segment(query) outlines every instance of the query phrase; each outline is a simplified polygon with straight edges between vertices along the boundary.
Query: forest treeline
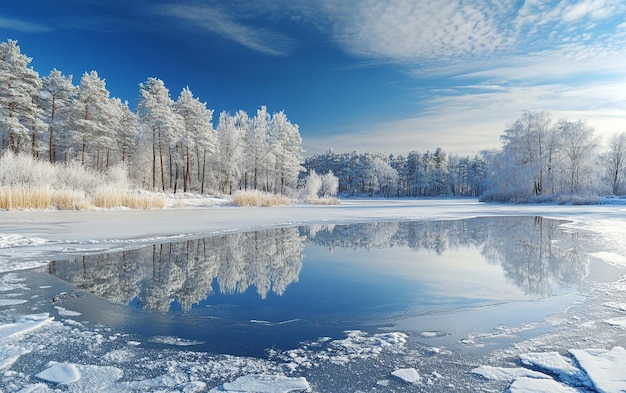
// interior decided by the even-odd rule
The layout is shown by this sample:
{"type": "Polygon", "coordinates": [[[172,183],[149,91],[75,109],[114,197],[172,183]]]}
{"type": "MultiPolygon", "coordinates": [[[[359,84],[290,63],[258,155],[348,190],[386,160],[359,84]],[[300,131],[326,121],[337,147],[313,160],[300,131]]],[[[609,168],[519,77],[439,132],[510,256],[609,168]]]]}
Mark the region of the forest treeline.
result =
{"type": "Polygon", "coordinates": [[[298,126],[290,122],[284,112],[270,113],[262,106],[252,117],[241,109],[234,114],[220,113],[216,128],[213,127],[213,112],[186,87],[174,101],[162,79],[150,78],[140,84],[136,111],[131,110],[127,101],[111,97],[104,80],[94,71],[83,74],[77,86],[73,82],[73,77],[55,69],[42,78],[30,65],[32,59],[21,53],[16,41],[0,42],[0,148],[18,154],[30,154],[34,158],[52,163],[78,163],[99,173],[107,172],[112,166],[122,164],[139,188],[166,191],[220,192],[230,194],[239,189],[285,194],[296,188],[302,161],[302,142],[298,126]]]}
{"type": "Polygon", "coordinates": [[[622,195],[626,190],[624,174],[626,170],[626,131],[610,137],[603,146],[594,129],[583,120],[560,119],[554,122],[549,111],[523,112],[520,117],[506,126],[501,138],[502,148],[493,150],[484,150],[474,157],[449,154],[439,148],[432,152],[420,153],[412,150],[407,156],[378,153],[346,153],[338,154],[330,150],[326,153],[308,157],[304,164],[305,168],[319,172],[331,171],[338,177],[339,193],[358,196],[413,197],[464,196],[480,197],[484,201],[542,202],[547,201],[575,202],[586,203],[601,195],[622,195]]]}
{"type": "Polygon", "coordinates": [[[284,112],[269,113],[264,106],[251,116],[241,109],[233,114],[221,112],[214,127],[214,113],[186,87],[174,100],[162,80],[153,77],[139,84],[137,108],[132,111],[127,101],[111,97],[104,80],[94,71],[84,73],[76,86],[71,76],[55,69],[42,78],[30,65],[31,59],[22,53],[16,41],[0,42],[0,147],[3,152],[29,155],[39,162],[48,162],[54,165],[79,165],[100,175],[121,166],[137,189],[172,192],[185,191],[232,194],[239,190],[255,190],[307,199],[339,193],[347,196],[414,197],[467,196],[500,201],[543,201],[602,195],[620,195],[625,192],[626,133],[615,134],[603,147],[593,128],[583,120],[553,119],[549,112],[526,112],[506,126],[502,135],[500,149],[482,151],[473,157],[450,154],[440,148],[422,153],[413,150],[407,156],[372,152],[336,153],[332,150],[304,159],[299,128],[288,119],[284,112]]]}

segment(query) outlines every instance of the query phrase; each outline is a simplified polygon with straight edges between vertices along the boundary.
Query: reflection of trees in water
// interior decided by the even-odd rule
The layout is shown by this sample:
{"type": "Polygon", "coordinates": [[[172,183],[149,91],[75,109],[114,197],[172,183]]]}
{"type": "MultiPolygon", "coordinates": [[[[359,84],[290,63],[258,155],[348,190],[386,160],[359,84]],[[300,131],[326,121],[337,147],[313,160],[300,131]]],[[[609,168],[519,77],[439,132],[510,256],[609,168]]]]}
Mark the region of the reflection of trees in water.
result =
{"type": "Polygon", "coordinates": [[[271,292],[282,295],[290,284],[297,281],[302,265],[302,256],[305,240],[328,248],[377,249],[404,246],[416,251],[426,250],[441,254],[450,249],[477,248],[489,263],[501,265],[507,277],[527,294],[549,295],[558,287],[576,284],[586,274],[587,260],[580,247],[558,227],[561,222],[534,217],[502,217],[449,221],[393,222],[272,229],[247,233],[238,233],[176,243],[167,243],[124,252],[85,256],[72,261],[54,262],[50,263],[50,272],[78,287],[119,303],[137,301],[144,308],[167,311],[175,301],[186,311],[213,292],[216,282],[220,293],[243,293],[253,286],[263,299],[271,292]]]}
{"type": "Polygon", "coordinates": [[[501,265],[507,277],[527,294],[542,295],[549,295],[558,287],[563,287],[578,283],[587,274],[587,258],[579,245],[558,227],[563,222],[539,217],[496,217],[432,222],[424,221],[415,222],[338,225],[328,228],[317,227],[313,233],[308,235],[309,241],[332,249],[337,247],[359,249],[369,249],[399,246],[406,246],[416,251],[431,251],[441,254],[450,249],[477,248],[489,263],[501,265]]]}
{"type": "Polygon", "coordinates": [[[297,282],[302,263],[303,240],[300,236],[297,228],[280,228],[248,233],[239,233],[175,243],[167,243],[124,252],[85,256],[72,261],[50,262],[50,273],[72,283],[77,287],[119,303],[128,303],[136,299],[143,308],[168,311],[172,302],[178,302],[184,310],[189,310],[193,304],[205,299],[214,289],[212,284],[216,281],[221,293],[244,292],[253,285],[261,297],[265,298],[270,291],[282,295],[290,283],[297,282]]]}

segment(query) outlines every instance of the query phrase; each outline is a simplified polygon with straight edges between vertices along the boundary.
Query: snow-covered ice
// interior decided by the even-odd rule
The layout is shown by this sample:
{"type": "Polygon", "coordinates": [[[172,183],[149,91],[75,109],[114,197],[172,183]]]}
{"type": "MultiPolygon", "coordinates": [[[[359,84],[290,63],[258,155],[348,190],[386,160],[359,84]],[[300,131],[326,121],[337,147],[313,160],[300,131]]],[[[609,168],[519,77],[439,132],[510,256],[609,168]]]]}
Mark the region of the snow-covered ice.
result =
{"type": "Polygon", "coordinates": [[[78,369],[75,365],[66,363],[57,363],[51,365],[46,369],[36,375],[37,378],[53,383],[58,384],[67,384],[72,383],[78,381],[81,377],[80,371],[78,369]]]}
{"type": "Polygon", "coordinates": [[[551,379],[539,379],[524,377],[516,379],[510,386],[508,391],[511,393],[579,393],[579,390],[562,384],[551,379]]]}
{"type": "Polygon", "coordinates": [[[278,375],[246,375],[238,378],[234,381],[226,383],[219,387],[211,390],[211,392],[243,392],[266,393],[282,393],[308,391],[310,386],[306,379],[302,377],[295,378],[278,375]]]}
{"type": "Polygon", "coordinates": [[[600,349],[573,349],[569,351],[574,357],[580,366],[589,377],[594,386],[597,391],[605,393],[621,393],[626,392],[626,350],[622,347],[615,347],[610,350],[600,349]]]}
{"type": "MultiPolygon", "coordinates": [[[[371,390],[388,386],[398,389],[416,388],[389,376],[389,370],[414,370],[421,378],[421,384],[438,383],[433,390],[537,392],[626,392],[626,352],[614,338],[624,337],[626,304],[626,282],[591,284],[577,314],[554,313],[547,322],[550,329],[535,329],[535,325],[512,327],[504,333],[467,336],[511,342],[502,355],[485,344],[469,341],[463,350],[471,353],[459,364],[467,364],[465,372],[448,370],[445,358],[455,352],[440,343],[451,333],[436,326],[419,329],[413,337],[400,331],[372,333],[348,331],[343,339],[322,338],[287,351],[270,353],[268,359],[246,358],[186,351],[195,343],[173,336],[156,337],[152,343],[171,345],[168,349],[151,350],[136,337],[115,334],[86,323],[67,320],[55,321],[53,305],[51,313],[38,313],[37,308],[43,301],[25,295],[30,287],[17,271],[45,264],[57,255],[79,255],[97,251],[133,249],[151,242],[276,227],[315,224],[324,225],[382,221],[461,219],[479,216],[541,216],[571,221],[562,226],[595,239],[595,246],[586,254],[622,270],[626,264],[626,206],[518,205],[484,204],[469,200],[412,201],[408,200],[347,200],[336,206],[314,206],[296,205],[267,209],[237,208],[209,200],[196,204],[190,200],[188,206],[214,206],[210,208],[72,212],[48,211],[0,212],[0,224],[4,226],[0,239],[0,391],[51,392],[51,384],[66,384],[59,388],[74,392],[89,391],[123,392],[130,391],[191,392],[222,391],[326,391],[315,388],[326,369],[342,370],[364,364],[371,368],[363,373],[371,376],[371,390]],[[63,351],[75,347],[81,359],[73,360],[63,351]],[[493,390],[472,385],[495,383],[493,390]],[[27,359],[41,359],[42,364],[27,364],[27,359]],[[416,347],[413,340],[430,344],[416,347]],[[514,365],[509,360],[515,357],[520,361],[514,365]],[[563,343],[560,339],[567,335],[571,338],[563,343]]],[[[78,316],[70,305],[55,309],[59,316],[78,316]]],[[[34,284],[33,288],[46,289],[51,287],[34,284]]]]}
{"type": "Polygon", "coordinates": [[[413,383],[418,383],[421,379],[421,377],[417,370],[413,368],[403,368],[392,371],[391,375],[405,382],[415,384],[413,383]]]}

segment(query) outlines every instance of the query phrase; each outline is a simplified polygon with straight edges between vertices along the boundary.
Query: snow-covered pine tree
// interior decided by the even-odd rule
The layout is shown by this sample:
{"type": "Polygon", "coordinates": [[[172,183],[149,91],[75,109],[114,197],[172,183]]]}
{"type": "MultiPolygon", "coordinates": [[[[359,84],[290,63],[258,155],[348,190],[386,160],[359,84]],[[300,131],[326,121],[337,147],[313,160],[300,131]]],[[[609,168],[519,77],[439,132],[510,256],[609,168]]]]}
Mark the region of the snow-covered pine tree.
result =
{"type": "Polygon", "coordinates": [[[42,84],[37,103],[43,111],[44,120],[47,124],[48,156],[51,163],[56,162],[67,149],[69,135],[67,131],[71,128],[72,116],[72,107],[76,98],[78,91],[77,87],[72,84],[72,76],[63,76],[60,71],[53,69],[48,76],[42,77],[42,84]]]}
{"type": "Polygon", "coordinates": [[[181,116],[175,113],[173,107],[173,102],[169,95],[169,91],[162,80],[151,77],[145,82],[140,84],[140,98],[137,110],[141,122],[148,126],[151,131],[152,141],[152,188],[157,189],[157,157],[159,162],[161,188],[164,192],[168,183],[172,186],[172,152],[182,133],[183,129],[183,122],[181,116]],[[164,159],[164,155],[168,155],[170,159],[168,163],[169,171],[169,182],[167,182],[165,177],[166,169],[164,159]]]}
{"type": "Polygon", "coordinates": [[[204,192],[207,162],[207,155],[213,153],[215,148],[215,134],[212,123],[213,110],[208,109],[205,103],[200,102],[193,94],[188,87],[183,89],[174,106],[176,113],[182,117],[184,131],[180,140],[180,145],[184,163],[183,176],[183,183],[184,191],[187,192],[193,185],[193,179],[200,179],[200,192],[204,192]],[[194,168],[197,168],[196,176],[192,176],[194,168]]]}
{"type": "Polygon", "coordinates": [[[218,164],[217,168],[218,176],[218,186],[220,191],[231,195],[235,190],[242,176],[244,159],[244,149],[243,136],[244,130],[241,125],[247,123],[248,117],[245,112],[240,111],[234,116],[230,116],[225,112],[221,112],[217,128],[218,140],[218,164]]]}
{"type": "Polygon", "coordinates": [[[96,71],[83,74],[78,90],[78,96],[75,102],[75,110],[76,126],[74,130],[74,142],[80,146],[80,160],[83,165],[91,165],[95,170],[102,171],[106,170],[106,150],[115,147],[115,129],[117,117],[113,109],[105,81],[99,77],[96,71]]]}
{"type": "Polygon", "coordinates": [[[35,157],[38,153],[38,135],[45,131],[46,127],[42,120],[42,112],[35,102],[41,86],[41,81],[37,72],[32,69],[29,65],[32,59],[21,53],[17,41],[10,40],[0,43],[0,135],[2,148],[9,148],[16,153],[31,150],[35,157]]]}
{"type": "Polygon", "coordinates": [[[300,172],[304,169],[302,166],[303,161],[302,154],[302,139],[297,125],[291,123],[287,118],[283,111],[272,114],[270,131],[273,154],[275,158],[276,188],[276,192],[282,194],[286,194],[297,187],[297,179],[300,172]]]}

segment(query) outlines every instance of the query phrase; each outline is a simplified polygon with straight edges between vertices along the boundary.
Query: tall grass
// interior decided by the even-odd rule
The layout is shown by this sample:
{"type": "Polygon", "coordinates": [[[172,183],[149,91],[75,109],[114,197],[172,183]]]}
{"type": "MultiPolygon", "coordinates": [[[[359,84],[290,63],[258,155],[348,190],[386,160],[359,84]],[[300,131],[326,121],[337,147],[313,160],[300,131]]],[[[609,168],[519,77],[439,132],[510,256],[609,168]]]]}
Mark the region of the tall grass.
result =
{"type": "Polygon", "coordinates": [[[238,191],[233,196],[233,203],[241,207],[268,207],[286,205],[291,203],[290,199],[282,195],[270,194],[255,190],[250,190],[246,191],[238,191]]]}
{"type": "Polygon", "coordinates": [[[45,209],[84,210],[96,207],[105,208],[114,208],[125,207],[142,209],[157,208],[163,208],[166,204],[165,198],[157,195],[143,195],[132,191],[124,168],[119,166],[112,168],[105,173],[98,173],[83,166],[78,163],[52,164],[34,159],[30,155],[16,154],[6,151],[0,157],[0,209],[45,209]]]}

